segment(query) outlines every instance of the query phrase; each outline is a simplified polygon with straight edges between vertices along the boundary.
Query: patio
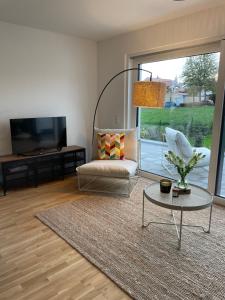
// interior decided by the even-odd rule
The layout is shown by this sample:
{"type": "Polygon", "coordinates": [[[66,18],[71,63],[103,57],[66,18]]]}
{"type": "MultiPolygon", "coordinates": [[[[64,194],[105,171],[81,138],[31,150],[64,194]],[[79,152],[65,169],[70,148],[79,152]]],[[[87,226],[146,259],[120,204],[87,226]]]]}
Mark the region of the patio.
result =
{"type": "MultiPolygon", "coordinates": [[[[174,168],[164,159],[164,155],[168,150],[167,144],[163,142],[159,142],[147,140],[142,139],[140,145],[141,160],[140,161],[140,168],[141,170],[156,174],[165,177],[173,178],[174,179],[178,179],[179,177],[177,173],[175,168],[174,168]]],[[[190,183],[198,185],[206,189],[208,185],[208,174],[209,170],[208,166],[203,168],[196,168],[186,177],[190,183]]],[[[223,178],[221,187],[221,196],[225,197],[225,166],[223,169],[223,178]]]]}

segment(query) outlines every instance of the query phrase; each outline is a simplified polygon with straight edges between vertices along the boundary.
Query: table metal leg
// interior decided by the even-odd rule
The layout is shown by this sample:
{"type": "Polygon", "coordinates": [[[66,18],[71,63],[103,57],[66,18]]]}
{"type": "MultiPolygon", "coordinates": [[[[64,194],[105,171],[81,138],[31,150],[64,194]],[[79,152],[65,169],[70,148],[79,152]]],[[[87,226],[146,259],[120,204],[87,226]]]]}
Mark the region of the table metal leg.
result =
{"type": "Polygon", "coordinates": [[[209,223],[208,226],[208,230],[204,232],[209,233],[210,233],[211,226],[212,212],[212,204],[210,207],[209,223]]]}
{"type": "Polygon", "coordinates": [[[181,208],[180,221],[179,235],[178,242],[178,250],[182,249],[181,248],[182,235],[182,231],[183,219],[183,211],[181,208]]]}
{"type": "Polygon", "coordinates": [[[142,210],[142,227],[144,227],[144,194],[143,192],[143,197],[142,210]]]}

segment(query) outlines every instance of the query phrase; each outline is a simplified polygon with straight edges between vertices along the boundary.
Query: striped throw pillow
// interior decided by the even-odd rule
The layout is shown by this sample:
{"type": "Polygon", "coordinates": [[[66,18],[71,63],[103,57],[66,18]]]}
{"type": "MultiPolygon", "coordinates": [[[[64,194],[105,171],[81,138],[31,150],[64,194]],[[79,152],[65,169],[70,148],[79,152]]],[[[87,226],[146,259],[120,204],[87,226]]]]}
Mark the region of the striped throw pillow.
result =
{"type": "Polygon", "coordinates": [[[124,145],[125,133],[117,133],[113,134],[107,133],[99,133],[97,134],[98,154],[98,158],[102,160],[123,160],[124,158],[124,145]]]}

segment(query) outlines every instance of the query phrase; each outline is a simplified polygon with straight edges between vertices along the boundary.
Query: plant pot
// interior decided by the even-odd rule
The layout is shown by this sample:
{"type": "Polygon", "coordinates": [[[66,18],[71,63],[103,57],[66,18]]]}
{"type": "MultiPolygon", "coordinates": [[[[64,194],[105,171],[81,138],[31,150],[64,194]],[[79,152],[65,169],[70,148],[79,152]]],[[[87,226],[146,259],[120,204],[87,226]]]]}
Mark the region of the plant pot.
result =
{"type": "Polygon", "coordinates": [[[177,182],[177,184],[178,188],[183,189],[187,189],[188,187],[188,182],[185,178],[181,177],[177,182]]]}

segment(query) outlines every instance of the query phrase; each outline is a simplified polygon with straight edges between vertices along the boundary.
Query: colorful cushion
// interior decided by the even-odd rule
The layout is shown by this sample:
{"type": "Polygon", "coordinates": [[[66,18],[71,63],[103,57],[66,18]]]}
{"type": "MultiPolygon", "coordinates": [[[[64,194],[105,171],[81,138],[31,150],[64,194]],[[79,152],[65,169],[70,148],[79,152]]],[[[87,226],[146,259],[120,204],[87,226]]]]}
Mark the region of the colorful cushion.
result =
{"type": "Polygon", "coordinates": [[[124,143],[125,133],[117,133],[113,134],[107,133],[99,133],[97,134],[98,154],[98,158],[102,160],[120,160],[124,159],[124,143]]]}
{"type": "Polygon", "coordinates": [[[138,151],[137,132],[137,128],[127,129],[122,128],[118,129],[114,129],[104,128],[105,129],[99,128],[95,128],[94,141],[93,140],[92,151],[92,159],[94,160],[98,159],[97,134],[100,133],[111,133],[109,134],[123,133],[125,134],[124,145],[125,158],[129,160],[132,160],[138,162],[138,151]]]}

